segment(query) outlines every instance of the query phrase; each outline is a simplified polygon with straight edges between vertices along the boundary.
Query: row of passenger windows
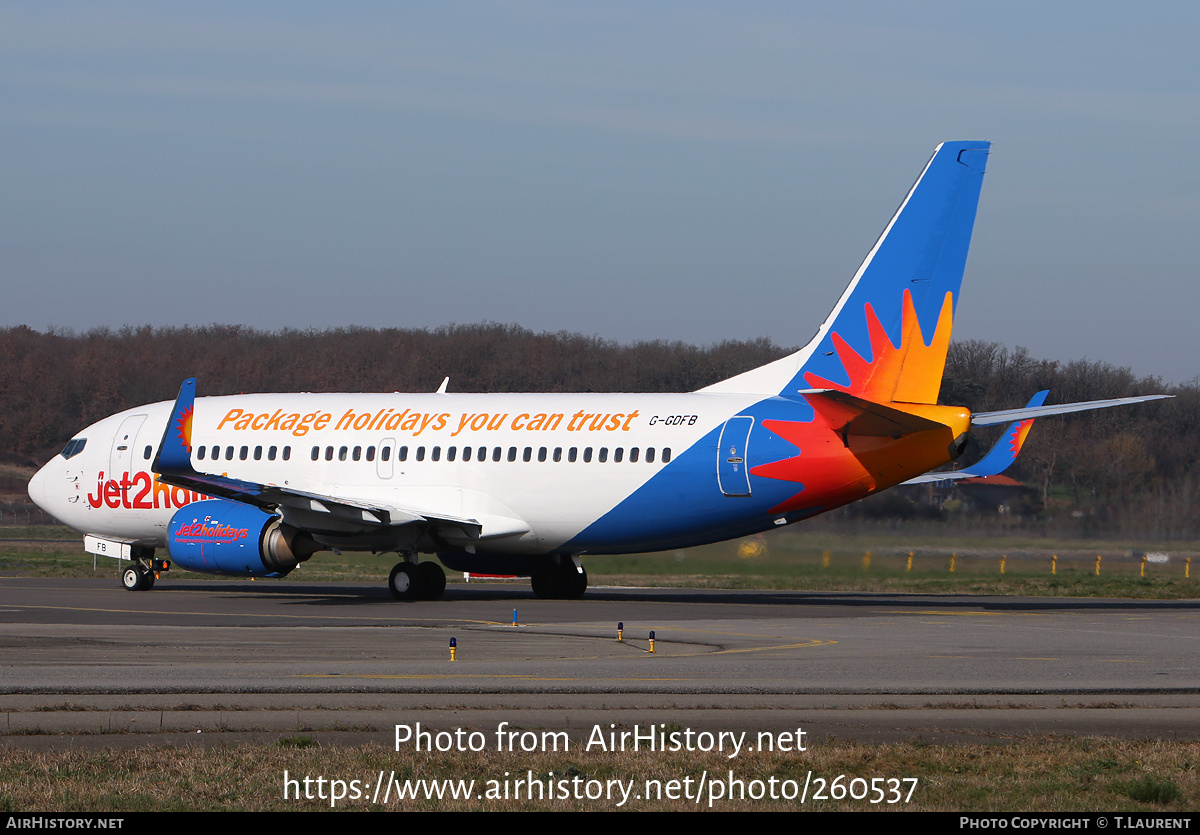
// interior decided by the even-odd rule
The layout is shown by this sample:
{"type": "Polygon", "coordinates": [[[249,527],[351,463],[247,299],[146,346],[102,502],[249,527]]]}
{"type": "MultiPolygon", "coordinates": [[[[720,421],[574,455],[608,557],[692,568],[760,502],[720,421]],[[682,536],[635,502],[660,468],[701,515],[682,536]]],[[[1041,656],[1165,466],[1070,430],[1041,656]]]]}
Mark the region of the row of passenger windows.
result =
{"type": "MultiPolygon", "coordinates": [[[[513,447],[504,448],[497,446],[490,450],[490,461],[518,461],[518,453],[522,462],[538,461],[571,462],[582,461],[588,464],[594,460],[603,463],[609,461],[610,451],[608,447],[592,448],[553,448],[513,447]]],[[[473,458],[480,463],[489,459],[489,447],[446,447],[434,446],[428,449],[423,445],[414,449],[414,460],[419,462],[427,460],[440,461],[444,457],[446,461],[454,461],[460,457],[462,462],[470,462],[473,458]]],[[[642,449],[635,447],[628,449],[627,460],[632,463],[643,459],[646,463],[654,463],[657,456],[664,465],[671,460],[671,448],[663,448],[660,456],[655,448],[642,449]]],[[[336,447],[336,455],[339,461],[354,460],[375,461],[376,446],[336,447]]],[[[611,461],[619,463],[626,459],[626,449],[619,447],[611,450],[611,461]]],[[[402,462],[408,461],[410,447],[400,446],[396,451],[396,460],[402,462]]],[[[384,461],[390,460],[393,447],[386,445],[379,448],[379,458],[384,461]]],[[[335,446],[326,446],[323,458],[331,462],[335,455],[335,446]]],[[[311,451],[311,460],[316,461],[322,457],[322,447],[314,446],[311,451]]]]}
{"type": "MultiPolygon", "coordinates": [[[[223,457],[220,445],[202,446],[196,448],[197,460],[235,460],[262,460],[265,452],[266,461],[290,460],[292,447],[254,446],[252,452],[249,446],[225,446],[223,457]]],[[[589,463],[595,460],[601,463],[609,462],[610,450],[605,446],[595,450],[591,447],[567,449],[540,447],[536,449],[536,460],[559,462],[564,460],[573,463],[579,460],[589,463]]],[[[506,454],[504,447],[491,448],[490,461],[516,461],[531,462],[535,455],[534,447],[509,447],[506,454]]],[[[336,456],[339,461],[375,461],[376,446],[336,447],[336,456]]],[[[642,459],[647,463],[654,463],[657,456],[663,465],[671,461],[671,448],[663,448],[660,456],[654,448],[645,448],[644,455],[639,447],[628,449],[628,462],[635,463],[642,459]]],[[[461,447],[461,458],[463,462],[488,460],[488,447],[461,447]]],[[[626,459],[626,449],[619,447],[611,450],[611,460],[618,464],[626,459]]],[[[451,445],[444,450],[446,462],[459,459],[460,449],[451,445]]],[[[428,451],[429,461],[440,461],[443,457],[443,447],[433,446],[428,451]]],[[[426,461],[427,449],[424,445],[414,449],[414,461],[426,461]]],[[[401,446],[396,451],[396,460],[402,462],[408,461],[409,447],[401,446]]],[[[392,446],[380,447],[379,456],[383,461],[391,460],[392,446]]],[[[335,458],[335,447],[328,446],[324,448],[324,459],[329,462],[335,458]]],[[[313,446],[310,459],[317,462],[321,457],[321,447],[313,446]]],[[[154,447],[146,445],[142,456],[148,461],[152,456],[154,447]]],[[[70,457],[64,449],[64,457],[70,457]]]]}
{"type": "MultiPolygon", "coordinates": [[[[246,460],[252,457],[255,461],[264,459],[264,449],[266,460],[273,461],[279,458],[284,461],[290,460],[291,454],[291,446],[284,446],[281,451],[278,446],[254,446],[252,452],[250,446],[225,446],[224,451],[224,460],[234,460],[235,456],[240,460],[246,460]]],[[[198,460],[220,460],[222,456],[222,447],[218,445],[207,447],[202,445],[196,448],[196,456],[198,460]]],[[[144,458],[149,459],[152,453],[152,446],[146,446],[144,452],[144,458]]]]}

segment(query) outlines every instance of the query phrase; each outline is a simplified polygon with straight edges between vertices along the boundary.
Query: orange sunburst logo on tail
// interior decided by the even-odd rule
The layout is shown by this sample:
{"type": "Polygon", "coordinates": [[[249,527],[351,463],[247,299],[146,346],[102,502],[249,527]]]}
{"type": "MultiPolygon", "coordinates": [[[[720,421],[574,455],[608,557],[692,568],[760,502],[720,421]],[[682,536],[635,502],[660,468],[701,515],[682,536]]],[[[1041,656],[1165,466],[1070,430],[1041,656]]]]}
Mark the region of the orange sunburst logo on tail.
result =
{"type": "MultiPolygon", "coordinates": [[[[813,388],[838,390],[875,403],[936,404],[952,329],[953,301],[951,292],[945,294],[931,343],[925,343],[911,293],[904,290],[899,345],[894,345],[870,303],[863,305],[870,342],[870,358],[863,358],[839,333],[832,334],[833,345],[850,381],[845,385],[836,383],[807,371],[805,381],[813,388]]],[[[904,441],[898,447],[892,438],[861,438],[852,443],[829,432],[820,422],[764,419],[762,426],[800,450],[793,456],[752,468],[752,475],[801,484],[801,491],[771,509],[771,513],[783,513],[816,506],[835,507],[862,496],[878,488],[882,468],[896,469],[896,464],[916,451],[915,441],[904,441]]]]}
{"type": "Polygon", "coordinates": [[[836,352],[850,380],[848,386],[835,383],[810,372],[805,374],[806,382],[814,388],[837,389],[874,402],[936,403],[940,387],[952,329],[953,308],[951,292],[946,292],[932,341],[925,343],[910,291],[906,289],[903,296],[902,319],[899,346],[893,345],[871,304],[867,303],[865,308],[870,344],[870,359],[865,359],[836,332],[832,336],[836,352]]]}
{"type": "Polygon", "coordinates": [[[191,439],[192,429],[193,407],[189,407],[177,416],[176,425],[181,443],[190,454],[191,451],[191,439]]]}

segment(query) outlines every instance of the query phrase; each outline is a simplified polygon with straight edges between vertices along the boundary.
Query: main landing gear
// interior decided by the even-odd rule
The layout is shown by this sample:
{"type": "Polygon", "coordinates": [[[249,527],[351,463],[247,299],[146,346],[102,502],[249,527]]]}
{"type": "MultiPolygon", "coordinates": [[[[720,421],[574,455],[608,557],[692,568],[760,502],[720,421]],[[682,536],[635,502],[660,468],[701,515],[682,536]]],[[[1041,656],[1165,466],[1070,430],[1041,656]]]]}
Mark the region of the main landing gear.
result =
{"type": "Polygon", "coordinates": [[[577,599],[583,596],[587,588],[588,581],[586,572],[577,557],[559,556],[545,559],[531,575],[531,584],[534,594],[541,599],[577,599]]]}
{"type": "Polygon", "coordinates": [[[442,597],[446,586],[446,576],[442,568],[436,563],[428,561],[419,563],[406,560],[396,564],[391,571],[388,584],[393,597],[399,600],[437,600],[442,597]]]}

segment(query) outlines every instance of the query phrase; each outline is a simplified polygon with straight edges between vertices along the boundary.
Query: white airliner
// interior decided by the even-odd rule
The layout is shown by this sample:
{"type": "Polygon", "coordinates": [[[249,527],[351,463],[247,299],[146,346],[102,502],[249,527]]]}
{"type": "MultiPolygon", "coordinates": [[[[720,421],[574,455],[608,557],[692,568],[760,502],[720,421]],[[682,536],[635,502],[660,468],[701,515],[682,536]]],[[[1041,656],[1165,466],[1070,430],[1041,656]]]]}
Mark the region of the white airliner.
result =
{"type": "MultiPolygon", "coordinates": [[[[124,411],[87,427],[29,481],[29,495],[47,512],[84,533],[87,550],[129,561],[122,582],[130,590],[147,589],[172,563],[194,571],[243,576],[281,576],[324,549],[398,553],[388,584],[396,598],[438,599],[447,581],[439,564],[417,558],[432,552],[450,569],[530,576],[537,597],[579,597],[588,583],[580,556],[672,549],[734,538],[795,522],[907,481],[984,474],[982,469],[930,474],[960,455],[972,427],[1154,399],[1150,396],[1046,407],[1037,399],[1024,409],[973,415],[963,407],[936,405],[989,146],[987,142],[947,142],[939,146],[824,324],[805,349],[691,394],[463,394],[440,391],[422,394],[264,394],[195,398],[195,379],[185,381],[176,399],[124,411]]],[[[1014,426],[987,460],[1012,462],[1028,424],[1014,426]]]]}

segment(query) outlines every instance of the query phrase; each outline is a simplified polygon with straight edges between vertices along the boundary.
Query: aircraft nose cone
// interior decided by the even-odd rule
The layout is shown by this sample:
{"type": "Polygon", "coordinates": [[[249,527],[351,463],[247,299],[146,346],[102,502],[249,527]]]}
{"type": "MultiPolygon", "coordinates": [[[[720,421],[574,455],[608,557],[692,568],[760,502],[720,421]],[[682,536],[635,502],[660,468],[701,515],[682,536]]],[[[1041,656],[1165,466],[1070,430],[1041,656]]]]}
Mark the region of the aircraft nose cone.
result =
{"type": "Polygon", "coordinates": [[[53,514],[53,510],[49,504],[47,487],[49,463],[37,471],[28,483],[27,491],[33,502],[44,511],[53,514]]]}

